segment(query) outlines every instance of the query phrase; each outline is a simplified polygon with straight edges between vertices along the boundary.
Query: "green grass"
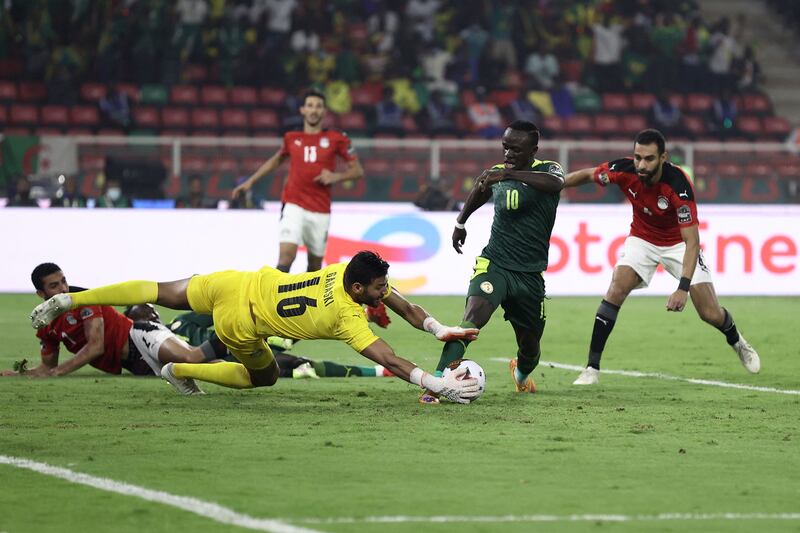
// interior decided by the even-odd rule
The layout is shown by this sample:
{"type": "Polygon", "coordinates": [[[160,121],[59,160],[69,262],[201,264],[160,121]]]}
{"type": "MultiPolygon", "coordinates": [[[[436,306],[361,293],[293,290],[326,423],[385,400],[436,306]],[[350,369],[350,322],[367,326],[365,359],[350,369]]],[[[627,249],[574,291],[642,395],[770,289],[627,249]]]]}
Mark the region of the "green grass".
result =
{"type": "MultiPolygon", "coordinates": [[[[416,388],[395,379],[282,380],[270,390],[236,391],[205,384],[206,397],[180,397],[160,379],[106,376],[90,368],[60,379],[0,378],[0,455],[26,458],[151,489],[211,501],[257,518],[277,518],[325,532],[604,531],[800,531],[800,520],[705,520],[443,523],[308,523],[304,519],[410,515],[416,517],[591,514],[656,515],[663,513],[800,513],[800,396],[698,385],[661,379],[603,375],[600,387],[572,387],[576,373],[541,365],[534,374],[541,393],[523,396],[512,393],[506,363],[493,360],[516,353],[511,328],[498,314],[467,352],[488,372],[487,392],[475,405],[419,406],[416,388]]],[[[604,356],[604,368],[642,371],[782,389],[799,389],[798,298],[724,298],[742,331],[761,354],[763,369],[756,377],[745,372],[719,332],[701,323],[692,309],[680,315],[664,312],[665,298],[633,298],[626,303],[604,356]]],[[[242,531],[172,507],[87,487],[0,464],[0,531],[9,533],[107,531],[242,531]]],[[[543,360],[583,365],[598,298],[556,298],[548,302],[548,324],[543,341],[543,360]]],[[[0,368],[10,368],[15,358],[37,359],[37,344],[26,317],[36,300],[34,296],[0,295],[0,368]]],[[[396,318],[384,336],[400,354],[431,370],[436,365],[440,344],[396,318]]],[[[359,364],[366,361],[341,343],[301,342],[295,350],[299,354],[359,364]]],[[[421,297],[415,299],[444,322],[458,322],[463,306],[462,297],[421,297]]]]}

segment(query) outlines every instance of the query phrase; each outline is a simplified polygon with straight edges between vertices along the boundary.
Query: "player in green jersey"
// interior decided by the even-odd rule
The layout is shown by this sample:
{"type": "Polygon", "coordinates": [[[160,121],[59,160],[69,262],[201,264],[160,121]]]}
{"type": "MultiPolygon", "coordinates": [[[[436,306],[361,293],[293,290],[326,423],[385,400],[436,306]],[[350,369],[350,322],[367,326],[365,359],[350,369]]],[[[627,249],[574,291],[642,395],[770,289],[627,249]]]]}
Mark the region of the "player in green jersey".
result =
{"type": "MultiPolygon", "coordinates": [[[[315,361],[305,357],[289,354],[288,350],[292,347],[291,341],[278,337],[270,337],[267,341],[274,353],[280,369],[280,377],[291,378],[348,377],[392,377],[391,373],[381,365],[367,366],[343,365],[329,361],[315,361]]],[[[218,359],[233,360],[225,346],[214,333],[212,316],[190,312],[179,314],[165,326],[192,346],[200,346],[206,344],[213,349],[218,359]]],[[[160,315],[152,304],[139,304],[127,307],[123,314],[135,322],[152,322],[161,323],[160,315]]]]}
{"type": "MultiPolygon", "coordinates": [[[[535,159],[539,137],[538,128],[529,121],[513,121],[502,136],[504,163],[484,171],[477,180],[457,218],[452,237],[453,248],[460,254],[467,235],[465,224],[471,214],[491,199],[494,205],[494,216],[489,242],[476,260],[468,291],[462,326],[482,329],[499,305],[505,310],[504,318],[512,324],[518,345],[517,358],[510,361],[510,368],[517,392],[535,392],[535,383],[530,375],[537,365],[540,357],[540,341],[545,325],[545,289],[542,273],[547,267],[550,236],[554,225],[561,190],[564,184],[564,171],[557,162],[535,159]]],[[[448,364],[463,357],[470,340],[459,340],[445,343],[437,369],[440,374],[448,364]]],[[[437,396],[426,390],[420,398],[420,403],[438,403],[437,396]]]]}

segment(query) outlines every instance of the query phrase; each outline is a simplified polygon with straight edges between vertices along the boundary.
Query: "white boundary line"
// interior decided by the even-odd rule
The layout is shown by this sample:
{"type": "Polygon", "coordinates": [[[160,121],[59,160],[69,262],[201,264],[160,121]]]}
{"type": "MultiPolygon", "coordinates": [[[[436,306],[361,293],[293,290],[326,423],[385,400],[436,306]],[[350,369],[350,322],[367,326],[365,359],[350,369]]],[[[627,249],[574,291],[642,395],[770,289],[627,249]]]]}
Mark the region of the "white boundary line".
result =
{"type": "MultiPolygon", "coordinates": [[[[729,383],[727,382],[692,378],[688,378],[661,373],[620,370],[601,370],[601,374],[620,375],[629,377],[648,378],[652,378],[673,381],[680,381],[694,384],[761,392],[774,393],[792,395],[800,395],[800,390],[784,389],[780,389],[768,387],[729,383]]],[[[540,366],[545,365],[554,368],[581,372],[585,367],[583,366],[573,365],[547,361],[540,361],[540,366]]],[[[506,358],[491,358],[492,361],[503,362],[507,362],[510,360],[506,358]]]]}
{"type": "Polygon", "coordinates": [[[663,513],[655,515],[606,515],[602,514],[562,515],[512,515],[490,516],[450,516],[446,515],[438,516],[378,516],[358,518],[305,519],[298,518],[293,520],[299,522],[324,525],[345,524],[400,523],[501,523],[544,522],[615,522],[680,521],[743,520],[800,520],[800,513],[663,513]]]}
{"type": "Polygon", "coordinates": [[[539,522],[623,522],[745,520],[800,520],[800,513],[664,513],[653,515],[588,514],[558,515],[455,516],[451,515],[417,516],[387,516],[320,518],[262,519],[239,513],[215,503],[148,489],[134,485],[94,476],[22,458],[0,455],[0,463],[28,470],[103,490],[175,507],[221,523],[269,533],[323,533],[320,531],[291,525],[285,522],[291,521],[317,525],[393,523],[508,523],[539,522]]]}
{"type": "Polygon", "coordinates": [[[323,533],[317,530],[294,526],[278,520],[258,518],[236,512],[219,504],[185,496],[180,496],[161,491],[152,490],[106,478],[98,477],[22,458],[0,455],[0,463],[29,470],[75,483],[103,490],[171,506],[225,524],[233,525],[253,530],[274,533],[323,533]]]}

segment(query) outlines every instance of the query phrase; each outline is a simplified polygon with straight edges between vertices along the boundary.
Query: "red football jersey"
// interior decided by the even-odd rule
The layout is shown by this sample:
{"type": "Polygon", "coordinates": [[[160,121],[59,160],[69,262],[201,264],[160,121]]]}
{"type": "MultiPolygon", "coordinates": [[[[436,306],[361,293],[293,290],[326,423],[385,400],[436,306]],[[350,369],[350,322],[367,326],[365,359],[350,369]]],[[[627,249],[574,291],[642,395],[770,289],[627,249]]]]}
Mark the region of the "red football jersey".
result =
{"type": "Polygon", "coordinates": [[[633,214],[630,235],[640,238],[658,246],[672,246],[683,241],[679,228],[698,224],[697,210],[692,183],[679,167],[667,162],[663,164],[661,180],[651,186],[645,186],[638,177],[632,158],[624,158],[604,163],[596,168],[593,177],[598,184],[604,186],[610,183],[616,184],[632,204],[633,214]]]}
{"type": "Polygon", "coordinates": [[[305,133],[301,131],[289,132],[285,134],[280,152],[282,156],[289,156],[290,160],[289,174],[283,189],[281,200],[284,203],[293,203],[310,211],[329,214],[331,206],[331,187],[319,184],[313,181],[324,169],[335,171],[337,156],[349,162],[356,158],[355,151],[349,138],[342,132],[331,130],[324,130],[318,133],[305,133]]]}
{"type": "Polygon", "coordinates": [[[103,354],[91,361],[90,365],[104,372],[115,374],[121,374],[121,355],[125,346],[129,339],[129,334],[133,322],[111,306],[84,306],[68,311],[57,318],[36,333],[41,342],[41,355],[49,355],[57,352],[61,341],[70,353],[76,353],[85,346],[87,342],[84,330],[84,322],[100,318],[104,319],[104,340],[105,350],[103,354]]]}

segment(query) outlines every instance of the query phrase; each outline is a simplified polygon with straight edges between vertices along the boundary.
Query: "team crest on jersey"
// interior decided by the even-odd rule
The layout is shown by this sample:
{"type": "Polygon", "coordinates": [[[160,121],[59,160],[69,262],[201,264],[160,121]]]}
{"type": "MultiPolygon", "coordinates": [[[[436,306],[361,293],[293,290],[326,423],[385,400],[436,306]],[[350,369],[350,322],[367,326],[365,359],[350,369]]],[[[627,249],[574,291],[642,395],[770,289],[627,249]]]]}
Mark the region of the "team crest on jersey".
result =
{"type": "Polygon", "coordinates": [[[77,319],[71,314],[67,314],[66,316],[66,320],[68,324],[72,325],[76,325],[77,323],[77,319]]]}
{"type": "Polygon", "coordinates": [[[494,289],[492,283],[488,281],[483,281],[480,285],[481,290],[485,293],[487,294],[491,294],[492,293],[494,289]]]}
{"type": "Polygon", "coordinates": [[[90,307],[86,307],[80,310],[80,317],[83,319],[93,316],[93,311],[90,307]]]}
{"type": "Polygon", "coordinates": [[[322,137],[320,140],[319,144],[321,148],[327,148],[330,146],[330,142],[328,138],[326,137],[322,137]]]}
{"type": "Polygon", "coordinates": [[[560,165],[559,165],[555,163],[549,165],[547,172],[553,175],[563,177],[563,170],[560,165]]]}
{"type": "Polygon", "coordinates": [[[660,195],[657,199],[657,207],[661,210],[665,210],[669,207],[669,203],[666,197],[660,195]]]}
{"type": "Polygon", "coordinates": [[[678,222],[684,224],[692,222],[692,218],[690,206],[684,205],[677,209],[678,222]]]}
{"type": "Polygon", "coordinates": [[[607,185],[610,183],[610,179],[607,173],[603,172],[602,171],[599,175],[599,179],[602,184],[607,185]]]}

